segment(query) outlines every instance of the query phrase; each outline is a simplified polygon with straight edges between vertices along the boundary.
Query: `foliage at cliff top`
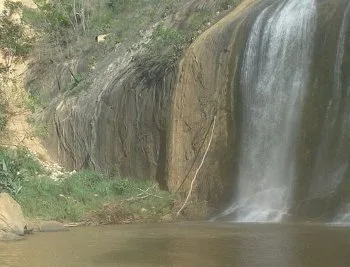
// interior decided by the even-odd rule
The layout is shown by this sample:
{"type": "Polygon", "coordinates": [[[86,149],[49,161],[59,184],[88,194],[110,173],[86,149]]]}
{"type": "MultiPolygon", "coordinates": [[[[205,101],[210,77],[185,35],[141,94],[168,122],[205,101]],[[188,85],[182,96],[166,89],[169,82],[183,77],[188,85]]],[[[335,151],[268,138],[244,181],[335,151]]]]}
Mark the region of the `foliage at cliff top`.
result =
{"type": "MultiPolygon", "coordinates": [[[[214,1],[216,8],[211,5],[203,5],[199,8],[192,11],[190,19],[184,23],[177,22],[174,15],[191,2],[187,0],[104,0],[99,1],[91,0],[54,0],[48,1],[36,0],[37,9],[24,8],[23,19],[39,32],[41,36],[32,57],[37,60],[32,69],[33,77],[40,73],[44,73],[62,63],[68,63],[72,69],[65,79],[71,80],[72,84],[59,89],[61,93],[68,91],[80,92],[81,88],[86,88],[92,72],[99,70],[99,64],[108,56],[116,57],[118,53],[123,56],[127,51],[137,50],[140,46],[140,40],[151,39],[148,44],[142,43],[143,53],[134,58],[136,62],[136,69],[142,65],[140,76],[148,75],[152,76],[151,71],[155,69],[165,70],[172,65],[181,57],[184,49],[195,37],[200,29],[204,27],[216,16],[216,11],[227,9],[229,5],[234,5],[239,0],[224,0],[214,1]],[[95,42],[95,36],[106,35],[106,41],[99,43],[95,42]]],[[[45,95],[45,89],[34,86],[29,91],[44,91],[41,95],[45,95]]]]}
{"type": "MultiPolygon", "coordinates": [[[[44,38],[42,43],[50,43],[55,44],[56,50],[60,55],[64,54],[68,56],[69,51],[62,50],[70,48],[71,52],[80,52],[91,46],[94,42],[94,36],[101,34],[109,34],[106,42],[105,49],[113,49],[116,44],[124,41],[130,43],[140,37],[140,32],[148,27],[152,23],[157,22],[167,15],[173,13],[184,0],[165,0],[161,1],[149,0],[103,0],[99,1],[89,0],[56,0],[48,1],[39,0],[35,1],[39,9],[35,9],[24,8],[24,20],[34,26],[37,30],[41,32],[44,38]]],[[[55,49],[53,46],[49,48],[55,49]]]]}

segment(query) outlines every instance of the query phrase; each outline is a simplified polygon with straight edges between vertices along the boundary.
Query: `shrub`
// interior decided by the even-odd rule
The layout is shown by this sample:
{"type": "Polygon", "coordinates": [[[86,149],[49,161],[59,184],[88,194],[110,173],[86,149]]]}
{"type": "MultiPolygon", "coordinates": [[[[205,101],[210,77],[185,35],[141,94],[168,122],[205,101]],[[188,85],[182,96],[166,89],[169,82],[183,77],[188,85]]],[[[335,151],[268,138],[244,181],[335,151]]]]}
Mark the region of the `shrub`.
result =
{"type": "Polygon", "coordinates": [[[21,191],[24,180],[41,174],[45,173],[45,171],[41,164],[32,156],[28,150],[24,148],[14,149],[4,148],[0,148],[0,191],[5,191],[9,193],[14,196],[17,196],[21,191]]]}
{"type": "Polygon", "coordinates": [[[25,103],[27,108],[33,113],[38,109],[42,108],[43,104],[43,103],[40,96],[38,92],[35,91],[35,92],[29,94],[26,103],[25,103]]]}
{"type": "Polygon", "coordinates": [[[155,30],[152,35],[151,39],[149,43],[145,45],[145,51],[140,55],[135,58],[137,71],[138,75],[144,79],[146,79],[149,81],[153,81],[157,79],[162,79],[167,71],[174,66],[174,65],[180,57],[182,53],[187,41],[187,37],[185,32],[181,30],[171,28],[167,28],[163,25],[159,25],[155,30]]]}
{"type": "Polygon", "coordinates": [[[33,39],[29,37],[25,34],[25,28],[23,24],[15,21],[12,17],[13,14],[19,12],[23,5],[19,2],[11,2],[7,0],[4,5],[5,9],[4,14],[0,18],[0,49],[4,56],[5,54],[5,65],[0,66],[2,70],[9,69],[11,65],[14,60],[19,60],[25,58],[29,53],[33,44],[33,39]]]}
{"type": "Polygon", "coordinates": [[[4,107],[1,103],[0,105],[0,133],[4,131],[6,127],[7,122],[7,118],[4,107]]]}

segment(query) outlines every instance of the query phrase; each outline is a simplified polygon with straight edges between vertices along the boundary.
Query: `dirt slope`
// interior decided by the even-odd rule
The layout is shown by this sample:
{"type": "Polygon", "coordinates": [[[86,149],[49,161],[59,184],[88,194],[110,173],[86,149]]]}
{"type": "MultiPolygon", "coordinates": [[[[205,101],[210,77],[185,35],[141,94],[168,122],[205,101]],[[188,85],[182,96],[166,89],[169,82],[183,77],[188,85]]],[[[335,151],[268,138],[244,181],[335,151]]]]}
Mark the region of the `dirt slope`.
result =
{"type": "MultiPolygon", "coordinates": [[[[0,139],[0,145],[14,147],[22,146],[26,147],[42,161],[49,164],[54,164],[44,147],[41,143],[39,138],[35,134],[32,125],[28,123],[31,113],[27,108],[28,98],[29,97],[25,89],[24,80],[26,77],[28,69],[28,61],[25,62],[13,63],[11,67],[11,71],[9,75],[3,83],[1,90],[1,97],[5,99],[6,105],[7,118],[8,120],[6,128],[0,139]]],[[[22,0],[21,2],[26,6],[33,8],[37,8],[34,2],[30,0],[22,0]]],[[[0,12],[2,12],[4,8],[4,0],[0,0],[0,12]]],[[[3,54],[0,57],[0,63],[3,63],[3,54]]]]}

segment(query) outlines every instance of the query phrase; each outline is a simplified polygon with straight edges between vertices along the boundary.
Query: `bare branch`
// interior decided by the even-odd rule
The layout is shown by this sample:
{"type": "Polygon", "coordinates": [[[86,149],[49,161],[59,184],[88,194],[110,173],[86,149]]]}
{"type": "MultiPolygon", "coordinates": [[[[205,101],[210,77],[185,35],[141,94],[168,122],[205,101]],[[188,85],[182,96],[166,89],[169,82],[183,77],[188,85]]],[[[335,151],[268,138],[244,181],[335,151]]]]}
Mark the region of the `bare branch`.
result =
{"type": "Polygon", "coordinates": [[[212,129],[210,139],[206,150],[204,154],[200,164],[196,171],[193,179],[191,183],[190,189],[186,198],[183,205],[182,206],[177,213],[177,216],[179,216],[182,210],[183,210],[187,203],[191,195],[193,188],[194,183],[201,168],[204,162],[206,156],[208,152],[212,141],[213,135],[214,130],[216,121],[216,116],[214,116],[212,129]]]}

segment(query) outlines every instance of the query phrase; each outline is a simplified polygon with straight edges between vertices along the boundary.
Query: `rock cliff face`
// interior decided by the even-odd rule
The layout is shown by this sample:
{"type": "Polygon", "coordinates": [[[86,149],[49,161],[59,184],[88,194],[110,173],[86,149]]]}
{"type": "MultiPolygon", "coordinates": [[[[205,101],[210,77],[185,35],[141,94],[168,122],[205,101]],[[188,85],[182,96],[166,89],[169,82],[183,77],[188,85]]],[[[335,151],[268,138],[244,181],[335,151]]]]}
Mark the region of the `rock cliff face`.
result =
{"type": "MultiPolygon", "coordinates": [[[[232,187],[232,174],[233,170],[236,120],[234,114],[235,100],[232,89],[233,77],[237,71],[238,60],[235,56],[238,45],[246,37],[234,31],[246,17],[246,13],[251,1],[246,2],[201,36],[189,49],[180,65],[166,70],[160,68],[152,70],[152,79],[142,74],[142,68],[136,66],[131,53],[118,58],[112,57],[106,60],[104,66],[92,80],[86,89],[75,96],[67,97],[57,97],[47,110],[46,117],[48,121],[53,120],[48,148],[64,167],[75,169],[87,168],[102,169],[118,169],[122,175],[143,179],[156,179],[162,187],[174,190],[186,191],[199,164],[209,140],[209,132],[215,115],[217,119],[214,129],[214,136],[207,156],[198,176],[198,187],[194,192],[203,200],[208,200],[212,203],[218,203],[224,196],[229,197],[232,187]]],[[[202,8],[204,4],[214,6],[216,2],[195,1],[186,7],[177,16],[177,21],[185,21],[191,9],[202,8]]]]}
{"type": "MultiPolygon", "coordinates": [[[[165,69],[161,66],[155,67],[146,76],[144,70],[148,65],[140,66],[135,63],[132,53],[106,59],[98,73],[94,75],[84,90],[74,96],[57,97],[46,111],[46,119],[52,122],[49,149],[65,167],[71,168],[118,169],[122,175],[142,179],[156,179],[162,187],[175,191],[187,192],[210,142],[209,151],[198,173],[193,194],[199,201],[208,201],[211,206],[216,207],[221,203],[228,203],[236,194],[240,152],[245,149],[240,144],[245,134],[242,130],[242,109],[241,74],[247,42],[253,26],[259,18],[266,24],[270,17],[284,8],[283,2],[275,0],[245,0],[197,38],[188,49],[180,63],[174,67],[165,69]],[[264,11],[264,16],[258,17],[264,11]]],[[[348,123],[346,117],[348,109],[348,77],[345,73],[349,66],[349,20],[350,8],[347,1],[309,0],[304,8],[308,11],[309,5],[317,10],[315,33],[310,58],[309,78],[306,82],[306,97],[302,99],[301,122],[293,132],[298,136],[292,146],[296,155],[292,181],[289,189],[293,199],[289,207],[292,213],[318,217],[330,211],[335,212],[349,195],[348,138],[348,123]],[[314,214],[310,213],[315,206],[321,209],[314,214]],[[333,177],[341,172],[338,181],[333,177]],[[339,130],[332,130],[331,124],[339,130]],[[334,198],[334,192],[341,200],[334,198]]],[[[177,15],[184,18],[193,5],[189,5],[185,12],[177,15]]],[[[196,8],[206,1],[192,1],[196,8]]],[[[257,42],[257,50],[265,51],[263,47],[257,42]]],[[[267,55],[261,54],[262,62],[267,55]]],[[[284,1],[293,4],[299,1],[284,1]]]]}
{"type": "Polygon", "coordinates": [[[236,92],[232,88],[236,86],[238,81],[234,79],[239,73],[239,54],[245,41],[244,30],[239,28],[249,26],[248,15],[255,10],[251,8],[254,1],[246,1],[199,37],[189,49],[181,63],[177,82],[173,94],[168,139],[168,160],[166,178],[168,186],[174,190],[189,188],[191,182],[199,165],[210,138],[209,134],[212,126],[214,129],[213,138],[207,155],[196,182],[196,193],[200,200],[207,200],[214,205],[230,198],[233,190],[237,156],[236,143],[238,134],[237,127],[239,122],[236,111],[238,104],[236,98],[236,92]],[[217,121],[213,127],[214,117],[217,121]]]}
{"type": "MultiPolygon", "coordinates": [[[[190,49],[180,65],[165,70],[160,66],[152,69],[152,78],[144,74],[143,66],[136,65],[133,59],[134,53],[128,53],[119,57],[114,56],[105,60],[102,67],[83,91],[74,96],[56,98],[47,109],[45,115],[51,126],[48,147],[52,154],[65,167],[73,169],[89,168],[98,169],[118,169],[122,175],[143,179],[156,179],[162,187],[174,190],[186,191],[199,164],[209,139],[208,135],[214,116],[218,116],[214,131],[214,137],[204,164],[199,174],[198,187],[194,195],[200,195],[201,199],[217,203],[225,193],[227,197],[232,187],[231,177],[233,156],[232,149],[236,138],[232,131],[235,121],[232,109],[234,100],[231,88],[232,76],[235,72],[234,41],[241,38],[230,33],[238,22],[237,16],[251,4],[247,4],[243,5],[227,18],[197,40],[190,49]]],[[[193,1],[175,16],[174,23],[183,24],[193,9],[200,9],[207,5],[215,9],[216,1],[193,1]]],[[[55,87],[57,83],[50,83],[55,87]]]]}
{"type": "Polygon", "coordinates": [[[176,71],[172,69],[168,71],[164,77],[158,77],[151,81],[139,77],[132,62],[130,57],[126,57],[121,60],[114,60],[107,64],[104,70],[100,70],[98,75],[89,86],[89,90],[80,93],[79,95],[63,99],[58,99],[48,112],[48,118],[53,119],[52,130],[53,135],[50,139],[50,148],[64,166],[72,169],[91,168],[99,170],[117,168],[124,175],[144,179],[156,178],[160,170],[159,162],[165,157],[161,151],[165,151],[165,130],[172,88],[176,78],[176,71]]]}

